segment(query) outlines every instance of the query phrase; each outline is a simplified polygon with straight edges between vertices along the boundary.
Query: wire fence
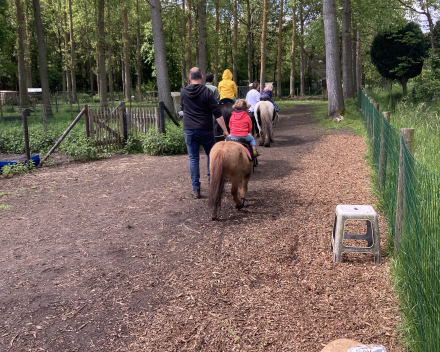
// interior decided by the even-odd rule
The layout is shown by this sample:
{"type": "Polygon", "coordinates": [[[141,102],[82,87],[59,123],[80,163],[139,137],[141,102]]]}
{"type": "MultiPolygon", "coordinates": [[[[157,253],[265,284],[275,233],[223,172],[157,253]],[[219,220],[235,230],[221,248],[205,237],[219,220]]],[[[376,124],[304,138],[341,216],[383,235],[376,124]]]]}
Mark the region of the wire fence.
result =
{"type": "Polygon", "coordinates": [[[404,129],[398,130],[391,126],[384,114],[380,113],[372,100],[359,89],[358,106],[368,134],[368,139],[372,152],[373,165],[377,175],[378,188],[384,205],[383,210],[388,218],[391,237],[394,241],[395,257],[394,274],[397,291],[404,320],[406,336],[412,352],[433,351],[440,351],[440,176],[420,164],[412,155],[410,139],[406,138],[404,129]]]}

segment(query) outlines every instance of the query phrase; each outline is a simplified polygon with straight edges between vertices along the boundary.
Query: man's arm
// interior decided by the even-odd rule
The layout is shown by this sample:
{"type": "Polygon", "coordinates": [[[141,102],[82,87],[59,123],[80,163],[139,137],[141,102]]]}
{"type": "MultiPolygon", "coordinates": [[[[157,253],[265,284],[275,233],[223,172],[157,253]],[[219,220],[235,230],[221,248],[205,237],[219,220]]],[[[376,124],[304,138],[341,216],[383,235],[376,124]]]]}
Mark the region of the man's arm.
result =
{"type": "Polygon", "coordinates": [[[227,129],[226,126],[223,116],[220,116],[220,117],[216,119],[217,123],[219,124],[223,131],[224,136],[227,137],[229,134],[227,129]]]}
{"type": "Polygon", "coordinates": [[[208,95],[208,97],[209,107],[212,114],[216,119],[216,120],[222,129],[225,137],[229,135],[224,119],[216,101],[213,94],[212,94],[211,90],[208,95]]]}

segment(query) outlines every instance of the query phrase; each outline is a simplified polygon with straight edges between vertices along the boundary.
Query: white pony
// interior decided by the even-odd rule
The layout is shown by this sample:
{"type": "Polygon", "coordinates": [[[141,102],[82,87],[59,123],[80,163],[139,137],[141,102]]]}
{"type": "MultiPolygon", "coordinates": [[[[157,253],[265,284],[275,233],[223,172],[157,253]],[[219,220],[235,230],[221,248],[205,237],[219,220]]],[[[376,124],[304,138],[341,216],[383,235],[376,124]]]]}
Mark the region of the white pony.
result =
{"type": "Polygon", "coordinates": [[[270,143],[273,143],[273,127],[277,124],[278,120],[278,114],[275,110],[274,105],[269,101],[259,101],[255,106],[255,118],[258,128],[260,132],[261,141],[259,145],[263,145],[266,147],[270,147],[270,143]],[[261,127],[259,126],[261,121],[261,127]]]}

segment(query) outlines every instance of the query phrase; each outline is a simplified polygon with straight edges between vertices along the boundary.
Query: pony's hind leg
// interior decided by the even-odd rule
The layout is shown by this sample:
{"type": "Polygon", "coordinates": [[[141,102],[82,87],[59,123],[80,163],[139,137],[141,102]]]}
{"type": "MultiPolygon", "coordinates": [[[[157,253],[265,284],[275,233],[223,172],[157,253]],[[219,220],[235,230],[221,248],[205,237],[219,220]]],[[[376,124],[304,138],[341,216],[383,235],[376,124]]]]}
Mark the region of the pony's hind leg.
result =
{"type": "Polygon", "coordinates": [[[246,197],[246,196],[248,188],[248,183],[250,179],[251,175],[250,173],[249,175],[246,175],[243,179],[240,188],[240,195],[242,199],[242,200],[243,205],[246,197]]]}
{"type": "Polygon", "coordinates": [[[243,208],[244,204],[244,200],[242,201],[240,201],[240,199],[238,195],[239,181],[237,180],[231,180],[232,184],[231,188],[231,192],[236,208],[239,209],[243,208]]]}

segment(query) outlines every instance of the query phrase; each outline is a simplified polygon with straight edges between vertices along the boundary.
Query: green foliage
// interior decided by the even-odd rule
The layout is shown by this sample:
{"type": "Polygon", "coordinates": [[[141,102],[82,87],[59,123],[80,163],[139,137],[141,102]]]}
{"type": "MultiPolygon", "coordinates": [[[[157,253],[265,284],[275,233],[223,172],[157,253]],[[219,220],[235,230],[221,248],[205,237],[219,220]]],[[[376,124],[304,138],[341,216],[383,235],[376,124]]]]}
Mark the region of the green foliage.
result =
{"type": "Polygon", "coordinates": [[[72,130],[67,136],[59,148],[63,152],[72,159],[76,161],[97,160],[103,156],[99,153],[99,149],[95,146],[93,141],[87,139],[83,131],[76,130],[72,130]]]}
{"type": "Polygon", "coordinates": [[[423,60],[427,52],[427,46],[422,32],[419,25],[412,22],[403,27],[398,26],[393,27],[376,35],[373,41],[370,51],[372,62],[382,76],[389,79],[399,79],[399,80],[412,78],[417,76],[421,73],[423,65],[423,60]]]}
{"type": "Polygon", "coordinates": [[[141,140],[131,135],[129,135],[127,141],[126,141],[122,151],[123,154],[131,154],[142,153],[143,151],[141,140]]]}
{"type": "Polygon", "coordinates": [[[170,123],[166,127],[166,134],[161,134],[155,129],[151,130],[143,137],[141,139],[142,146],[145,153],[152,155],[164,155],[183,154],[187,151],[184,137],[184,133],[181,127],[178,127],[170,123]]]}
{"type": "Polygon", "coordinates": [[[23,163],[17,163],[9,165],[4,166],[1,170],[1,174],[6,178],[10,178],[14,176],[16,174],[22,174],[27,173],[35,167],[34,163],[31,159],[29,162],[23,163]]]}
{"type": "Polygon", "coordinates": [[[415,78],[414,83],[412,94],[414,101],[417,102],[426,101],[424,102],[436,100],[437,94],[440,94],[440,69],[434,70],[423,70],[421,75],[415,78]]]}

